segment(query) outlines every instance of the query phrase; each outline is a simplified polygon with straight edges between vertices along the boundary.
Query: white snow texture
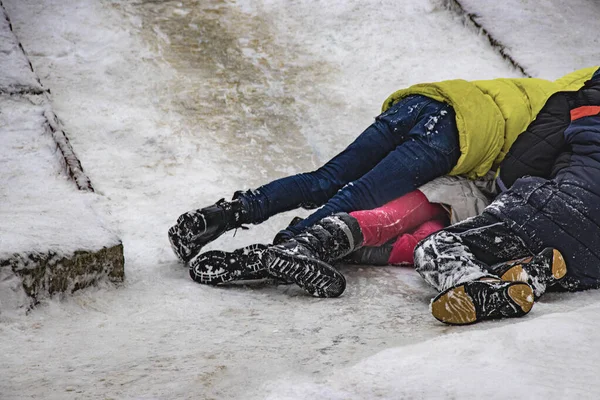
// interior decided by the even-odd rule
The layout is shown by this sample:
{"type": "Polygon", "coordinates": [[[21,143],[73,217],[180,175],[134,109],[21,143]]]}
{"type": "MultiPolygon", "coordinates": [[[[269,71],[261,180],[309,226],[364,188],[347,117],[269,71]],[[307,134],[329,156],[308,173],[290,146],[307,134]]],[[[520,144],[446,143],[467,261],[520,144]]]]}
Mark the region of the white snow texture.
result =
{"type": "MultiPolygon", "coordinates": [[[[2,0],[15,31],[44,87],[51,89],[52,109],[60,118],[99,196],[93,203],[99,213],[113,225],[125,246],[126,285],[89,288],[64,299],[48,299],[26,316],[0,319],[0,398],[87,399],[450,399],[595,399],[600,397],[600,340],[600,291],[545,295],[526,317],[458,328],[441,325],[428,313],[428,302],[436,294],[410,267],[343,267],[348,286],[342,298],[314,299],[295,286],[257,284],[210,288],[194,283],[172,253],[165,233],[180,214],[288,174],[314,169],[349,144],[378,114],[383,100],[393,91],[412,84],[453,78],[480,79],[521,76],[482,37],[436,0],[289,1],[265,0],[155,2],[148,0],[2,0]]],[[[599,64],[600,8],[593,0],[551,0],[529,1],[462,0],[510,50],[510,54],[535,76],[552,79],[578,68],[599,64]]],[[[228,233],[206,248],[230,250],[255,242],[268,242],[296,213],[285,213],[247,231],[228,233]]],[[[51,192],[56,182],[37,190],[51,192]]],[[[27,223],[9,219],[12,227],[27,223]]]]}

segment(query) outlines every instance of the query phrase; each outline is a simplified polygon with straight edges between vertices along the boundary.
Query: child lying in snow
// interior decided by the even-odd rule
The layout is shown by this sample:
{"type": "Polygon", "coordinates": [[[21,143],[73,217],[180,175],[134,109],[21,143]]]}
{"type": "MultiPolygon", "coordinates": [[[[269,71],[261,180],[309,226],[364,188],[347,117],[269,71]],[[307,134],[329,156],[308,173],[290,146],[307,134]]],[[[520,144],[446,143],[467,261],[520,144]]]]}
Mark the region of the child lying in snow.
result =
{"type": "Polygon", "coordinates": [[[444,229],[421,242],[415,250],[415,267],[425,280],[441,292],[432,302],[432,314],[440,321],[453,324],[467,324],[490,318],[522,316],[529,312],[535,300],[549,289],[575,291],[600,287],[600,135],[600,68],[582,88],[575,92],[560,92],[551,96],[534,121],[513,145],[499,171],[498,186],[507,189],[479,216],[444,229]]]}
{"type": "MultiPolygon", "coordinates": [[[[444,118],[451,109],[420,96],[407,96],[405,101],[398,101],[399,106],[390,108],[347,149],[315,173],[298,175],[273,182],[255,191],[236,194],[234,202],[220,202],[214,206],[182,215],[169,234],[173,248],[181,259],[189,263],[191,276],[201,283],[217,283],[221,277],[227,280],[258,278],[271,276],[296,283],[308,292],[319,297],[337,297],[345,290],[345,280],[342,274],[328,264],[357,250],[366,243],[384,239],[375,239],[368,231],[369,218],[360,218],[361,214],[336,213],[340,205],[352,212],[361,201],[373,201],[373,196],[365,188],[369,187],[377,194],[378,185],[373,185],[373,176],[378,177],[377,183],[387,189],[394,189],[394,185],[389,185],[383,172],[363,171],[364,176],[344,187],[328,201],[324,195],[345,182],[321,180],[323,172],[328,170],[346,172],[345,168],[337,168],[345,163],[350,171],[355,167],[351,161],[355,159],[365,160],[365,153],[361,159],[361,151],[378,142],[377,148],[402,127],[408,131],[399,133],[397,149],[385,150],[392,156],[398,149],[412,154],[418,165],[390,171],[392,181],[400,176],[405,180],[402,191],[415,186],[423,177],[422,171],[428,171],[438,159],[429,157],[431,151],[439,155],[441,139],[446,147],[440,152],[447,155],[452,152],[451,134],[433,139],[428,133],[438,134],[442,126],[448,131],[459,130],[461,155],[452,172],[462,165],[468,175],[477,176],[486,173],[493,163],[501,160],[501,149],[516,139],[517,133],[504,137],[504,143],[490,153],[490,142],[496,133],[485,120],[479,121],[480,132],[484,132],[482,143],[471,140],[469,145],[482,151],[469,153],[469,147],[464,148],[465,133],[458,128],[452,128],[452,123],[444,118]],[[296,197],[304,199],[307,193],[318,194],[316,204],[328,203],[299,224],[288,227],[288,233],[295,233],[296,228],[302,228],[301,232],[292,237],[283,234],[284,240],[273,246],[255,245],[231,253],[219,252],[199,253],[202,246],[228,230],[247,222],[259,222],[278,212],[288,210],[303,205],[296,197]],[[408,124],[408,120],[415,121],[414,107],[424,109],[429,106],[435,107],[434,114],[427,113],[425,122],[416,117],[424,126],[408,124]],[[416,129],[416,136],[422,141],[418,152],[406,145],[415,141],[412,135],[412,129],[416,129]],[[428,129],[427,125],[438,124],[442,120],[450,125],[437,125],[435,130],[428,129]],[[286,191],[292,200],[281,197],[282,187],[287,186],[286,191]],[[469,157],[473,163],[468,167],[460,163],[469,157]],[[351,206],[352,199],[359,201],[351,206]],[[255,195],[254,201],[247,199],[255,195]],[[270,199],[267,193],[274,194],[270,199]],[[364,185],[358,185],[365,179],[364,185]],[[297,186],[298,191],[291,190],[297,186]],[[428,161],[422,165],[423,159],[428,161]]],[[[520,290],[524,297],[518,299],[527,309],[527,284],[490,283],[484,285],[493,294],[520,290]]],[[[520,104],[509,112],[503,131],[506,136],[509,125],[512,129],[528,124],[531,118],[510,120],[512,114],[523,117],[523,113],[529,113],[532,109],[520,104]]],[[[528,79],[515,80],[497,80],[503,83],[492,90],[501,92],[505,86],[523,88],[529,86],[528,79]]],[[[436,276],[427,281],[433,284],[438,279],[442,279],[442,285],[453,281],[442,273],[436,275],[420,268],[426,278],[436,276]]],[[[576,77],[566,80],[578,87],[583,76],[590,77],[595,68],[575,73],[576,77]]],[[[470,126],[469,120],[465,120],[462,112],[456,114],[456,126],[470,126]]],[[[436,206],[427,203],[424,208],[429,210],[428,220],[437,216],[436,206]]],[[[490,89],[489,81],[481,81],[473,84],[478,85],[477,90],[490,89]]],[[[497,316],[492,313],[484,314],[479,313],[474,320],[497,316]]],[[[452,84],[445,86],[441,83],[433,85],[437,90],[453,88],[452,84]]],[[[428,227],[428,233],[440,227],[439,223],[437,227],[428,227]]],[[[390,162],[400,162],[396,154],[390,162]]],[[[413,200],[419,200],[419,194],[412,194],[413,200]]],[[[381,202],[386,196],[379,196],[375,202],[381,202]]],[[[480,104],[470,104],[481,111],[480,104]]],[[[492,125],[497,126],[498,122],[492,117],[492,125]]],[[[507,111],[507,104],[503,104],[503,112],[507,111]]],[[[425,174],[430,179],[434,177],[429,172],[425,174]]],[[[449,265],[458,265],[454,259],[449,265]]],[[[503,95],[499,94],[494,99],[501,99],[503,95]]],[[[462,103],[453,102],[455,108],[462,103]]],[[[393,94],[391,103],[396,100],[393,94]]],[[[402,98],[403,93],[396,96],[402,98]]]]}
{"type": "Polygon", "coordinates": [[[596,68],[587,68],[570,74],[554,82],[541,79],[498,79],[468,82],[460,79],[417,85],[395,92],[384,102],[382,114],[343,151],[316,171],[291,176],[279,179],[253,190],[235,192],[232,202],[221,200],[212,206],[182,214],[168,233],[175,254],[185,263],[198,255],[204,245],[216,239],[226,231],[240,227],[244,224],[257,224],[278,213],[299,208],[320,208],[306,218],[295,223],[279,234],[277,242],[301,232],[323,218],[336,213],[373,209],[409,193],[437,177],[448,175],[476,178],[485,176],[491,168],[497,166],[516,138],[533,119],[550,95],[559,90],[577,90],[591,76],[596,68]]]}
{"type": "MultiPolygon", "coordinates": [[[[536,118],[514,144],[500,168],[498,182],[506,190],[489,205],[482,214],[441,230],[420,242],[415,249],[415,267],[425,280],[441,292],[432,301],[431,310],[434,317],[445,323],[462,325],[494,318],[523,316],[530,311],[535,300],[549,290],[576,291],[600,287],[600,180],[600,68],[582,89],[572,92],[559,92],[549,99],[536,118]]],[[[281,244],[268,247],[254,266],[280,278],[294,281],[310,292],[325,297],[342,294],[345,286],[344,276],[328,264],[366,243],[359,217],[339,213],[324,218],[302,233],[281,244]]],[[[409,196],[433,215],[436,206],[419,201],[419,193],[409,196]]]]}

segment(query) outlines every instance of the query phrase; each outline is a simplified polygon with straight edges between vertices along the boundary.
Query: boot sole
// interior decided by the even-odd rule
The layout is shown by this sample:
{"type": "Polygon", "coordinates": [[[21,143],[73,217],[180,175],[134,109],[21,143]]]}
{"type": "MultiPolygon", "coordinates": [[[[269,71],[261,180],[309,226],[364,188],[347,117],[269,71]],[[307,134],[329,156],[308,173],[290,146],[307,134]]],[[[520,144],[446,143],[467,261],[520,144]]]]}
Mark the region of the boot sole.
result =
{"type": "MultiPolygon", "coordinates": [[[[203,212],[212,212],[206,209],[202,209],[195,212],[189,212],[182,215],[178,219],[176,224],[170,228],[168,233],[172,248],[177,257],[185,263],[189,262],[198,254],[205,245],[217,239],[229,230],[235,229],[235,227],[231,227],[227,224],[217,224],[216,228],[209,229],[209,225],[215,223],[215,221],[210,221],[203,212]],[[201,232],[198,232],[198,226],[202,226],[201,232]]],[[[224,211],[219,211],[211,210],[214,212],[221,212],[221,218],[224,211]]]]}
{"type": "MultiPolygon", "coordinates": [[[[560,251],[553,249],[552,267],[551,272],[554,279],[558,280],[562,279],[566,275],[567,271],[566,263],[560,251]]],[[[527,272],[523,268],[522,264],[516,264],[504,273],[500,278],[504,281],[511,281],[528,282],[529,276],[527,272]]],[[[531,261],[531,257],[530,257],[522,261],[525,263],[531,261]]]]}
{"type": "Polygon", "coordinates": [[[563,278],[566,275],[567,271],[566,263],[561,253],[557,249],[553,249],[553,253],[552,272],[553,277],[558,280],[563,278]]]}
{"type": "MultiPolygon", "coordinates": [[[[479,314],[474,299],[467,292],[465,287],[468,283],[447,290],[439,294],[431,303],[431,311],[433,316],[441,322],[452,325],[466,325],[478,322],[487,318],[479,314]]],[[[520,308],[523,312],[516,316],[521,316],[527,314],[532,308],[534,301],[534,296],[532,288],[527,283],[513,282],[499,290],[507,292],[507,297],[513,302],[513,306],[520,308]]]]}
{"type": "Polygon", "coordinates": [[[206,245],[222,236],[227,230],[217,233],[212,234],[210,237],[203,237],[203,234],[199,234],[192,236],[188,239],[184,239],[174,231],[169,230],[169,240],[173,251],[178,258],[185,263],[190,262],[202,249],[206,245]]]}
{"type": "Polygon", "coordinates": [[[175,225],[169,229],[168,234],[168,238],[171,245],[172,250],[179,260],[185,263],[193,257],[188,256],[192,253],[191,252],[188,247],[184,245],[182,239],[179,235],[177,231],[175,225]]]}
{"type": "Polygon", "coordinates": [[[292,281],[314,297],[331,298],[338,297],[344,292],[346,285],[345,277],[337,270],[324,262],[301,255],[290,255],[275,248],[269,248],[264,255],[269,272],[277,277],[292,281]]]}
{"type": "Polygon", "coordinates": [[[215,285],[241,280],[252,280],[268,278],[269,276],[266,266],[263,262],[264,251],[267,249],[267,245],[258,244],[252,245],[230,252],[221,251],[217,250],[206,252],[189,262],[189,269],[190,277],[195,281],[202,284],[215,285]]]}

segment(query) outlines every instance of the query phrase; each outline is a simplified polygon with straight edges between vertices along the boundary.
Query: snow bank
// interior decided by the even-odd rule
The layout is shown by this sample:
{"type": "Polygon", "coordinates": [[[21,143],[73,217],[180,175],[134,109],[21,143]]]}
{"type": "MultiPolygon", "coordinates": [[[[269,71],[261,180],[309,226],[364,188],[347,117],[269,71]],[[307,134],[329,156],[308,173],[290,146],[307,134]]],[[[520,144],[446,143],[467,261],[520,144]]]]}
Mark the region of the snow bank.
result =
{"type": "Polygon", "coordinates": [[[31,92],[41,93],[43,89],[39,81],[33,71],[29,62],[25,56],[19,43],[13,33],[11,29],[10,23],[4,9],[0,7],[0,86],[0,93],[31,92]]]}
{"type": "MultiPolygon", "coordinates": [[[[513,0],[497,1],[459,0],[460,6],[495,39],[499,41],[507,54],[521,65],[528,74],[534,77],[554,80],[576,69],[600,65],[599,37],[600,27],[600,2],[592,0],[572,0],[566,1],[547,0],[533,1],[513,0]]],[[[450,4],[456,0],[444,0],[450,4]]]]}
{"type": "Polygon", "coordinates": [[[2,175],[0,182],[0,299],[0,313],[4,317],[14,312],[21,313],[43,297],[56,292],[68,292],[86,286],[104,276],[122,276],[123,261],[119,261],[120,240],[104,223],[92,208],[95,198],[95,194],[81,192],[65,172],[64,162],[45,115],[48,107],[43,96],[30,96],[0,95],[0,168],[2,175]]]}
{"type": "Polygon", "coordinates": [[[67,170],[80,181],[84,175],[81,170],[73,174],[71,165],[81,165],[72,152],[56,118],[50,108],[44,91],[11,29],[7,16],[0,6],[0,138],[0,170],[2,174],[0,182],[0,311],[2,317],[23,312],[44,296],[58,292],[70,292],[107,276],[117,279],[123,275],[122,247],[119,238],[109,229],[91,207],[96,200],[94,194],[81,192],[67,174],[67,170]]]}
{"type": "Polygon", "coordinates": [[[107,245],[114,245],[120,243],[116,235],[105,227],[97,214],[92,212],[91,205],[95,196],[81,193],[65,173],[60,161],[61,155],[51,134],[44,113],[46,105],[35,105],[28,98],[5,96],[0,96],[0,166],[2,177],[0,184],[0,238],[0,258],[4,259],[15,253],[51,251],[59,255],[66,255],[82,249],[98,250],[107,245]]]}
{"type": "Polygon", "coordinates": [[[270,395],[261,398],[283,400],[317,398],[338,399],[365,399],[376,398],[399,399],[507,399],[511,398],[544,399],[597,399],[600,391],[600,382],[597,378],[600,368],[600,341],[594,340],[600,327],[600,305],[596,304],[570,312],[545,315],[536,319],[514,320],[513,324],[482,331],[461,332],[460,328],[454,328],[455,333],[414,345],[383,351],[352,366],[312,381],[294,375],[270,383],[262,389],[270,395]]]}

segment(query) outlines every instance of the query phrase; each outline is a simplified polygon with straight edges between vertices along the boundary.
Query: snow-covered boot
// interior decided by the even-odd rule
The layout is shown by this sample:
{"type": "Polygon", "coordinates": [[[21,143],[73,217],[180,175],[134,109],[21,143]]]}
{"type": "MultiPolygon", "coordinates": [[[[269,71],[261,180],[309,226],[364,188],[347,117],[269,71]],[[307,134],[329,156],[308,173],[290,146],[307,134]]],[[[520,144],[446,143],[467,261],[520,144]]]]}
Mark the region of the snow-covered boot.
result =
{"type": "Polygon", "coordinates": [[[345,289],[346,284],[344,276],[336,269],[329,265],[331,261],[341,258],[360,247],[363,242],[363,237],[357,220],[346,213],[339,213],[322,219],[311,227],[284,243],[269,247],[266,252],[265,260],[269,273],[277,277],[294,282],[310,294],[317,297],[339,297],[345,289]]]}
{"type": "Polygon", "coordinates": [[[476,281],[472,281],[457,285],[442,292],[432,300],[431,311],[434,317],[444,323],[455,325],[466,325],[488,319],[493,319],[509,317],[519,317],[529,313],[534,303],[534,297],[533,290],[529,284],[521,282],[508,282],[487,278],[476,281]]]}
{"type": "Polygon", "coordinates": [[[527,257],[495,265],[491,267],[492,272],[503,280],[508,281],[526,282],[533,288],[536,300],[545,292],[547,287],[555,283],[564,277],[567,273],[567,269],[565,261],[561,253],[557,250],[549,247],[544,249],[538,254],[533,257],[527,257]]]}
{"type": "Polygon", "coordinates": [[[271,278],[263,262],[263,255],[268,246],[261,244],[255,244],[230,252],[220,251],[216,250],[200,254],[190,260],[188,264],[191,278],[198,283],[212,285],[242,280],[253,280],[271,278]]]}
{"type": "Polygon", "coordinates": [[[242,227],[242,224],[248,223],[248,213],[242,201],[234,198],[235,199],[229,202],[222,199],[218,201],[213,205],[198,210],[190,211],[180,216],[176,224],[168,230],[168,234],[171,245],[174,252],[182,262],[187,262],[199,253],[202,247],[221,236],[226,231],[242,227]]]}
{"type": "Polygon", "coordinates": [[[287,228],[282,230],[278,232],[273,240],[273,244],[276,245],[283,243],[291,239],[295,234],[290,228],[296,225],[302,221],[303,219],[299,217],[294,217],[291,221],[287,228]]]}

